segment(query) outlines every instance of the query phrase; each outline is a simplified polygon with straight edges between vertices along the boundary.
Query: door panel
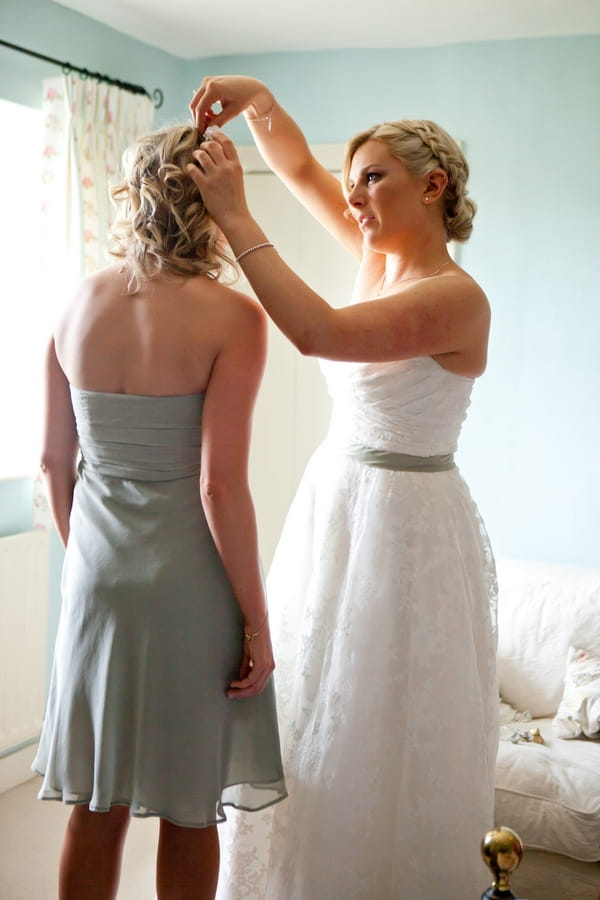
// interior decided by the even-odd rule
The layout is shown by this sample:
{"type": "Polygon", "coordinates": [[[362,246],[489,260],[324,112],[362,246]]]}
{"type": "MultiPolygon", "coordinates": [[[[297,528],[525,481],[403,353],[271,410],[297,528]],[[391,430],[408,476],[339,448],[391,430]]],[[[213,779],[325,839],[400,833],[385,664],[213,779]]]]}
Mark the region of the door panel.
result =
{"type": "MultiPolygon", "coordinates": [[[[265,374],[256,406],[250,464],[250,481],[257,512],[261,556],[266,573],[269,567],[286,514],[307,461],[326,433],[330,412],[330,403],[317,359],[302,357],[270,321],[268,357],[265,374]]],[[[252,148],[239,148],[246,170],[246,186],[249,206],[253,214],[286,262],[315,290],[335,307],[349,302],[357,264],[304,209],[263,165],[252,148]]],[[[329,145],[324,149],[325,163],[333,157],[339,164],[344,148],[329,145]]],[[[238,286],[242,290],[252,293],[243,276],[238,286]]],[[[312,148],[322,158],[318,148],[312,148]]]]}

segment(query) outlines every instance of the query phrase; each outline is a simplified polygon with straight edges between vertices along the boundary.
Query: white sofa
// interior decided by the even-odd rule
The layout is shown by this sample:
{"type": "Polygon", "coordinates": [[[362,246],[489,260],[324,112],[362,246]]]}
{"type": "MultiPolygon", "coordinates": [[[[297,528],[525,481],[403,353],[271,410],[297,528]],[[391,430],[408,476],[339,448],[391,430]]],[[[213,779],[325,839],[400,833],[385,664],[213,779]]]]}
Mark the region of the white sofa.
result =
{"type": "MultiPolygon", "coordinates": [[[[496,825],[508,825],[520,835],[525,847],[523,861],[512,877],[512,889],[517,897],[529,900],[600,900],[600,740],[582,736],[568,740],[556,736],[557,710],[564,721],[568,710],[563,699],[569,646],[584,650],[592,657],[600,657],[600,570],[516,560],[498,561],[499,600],[498,617],[498,670],[501,699],[519,712],[529,711],[533,721],[516,721],[502,728],[496,771],[496,825]],[[545,743],[525,742],[514,743],[506,739],[513,728],[520,733],[538,726],[545,743]]],[[[598,678],[583,691],[596,695],[594,717],[598,714],[598,678]]],[[[566,722],[570,726],[593,708],[589,705],[566,722]]]]}

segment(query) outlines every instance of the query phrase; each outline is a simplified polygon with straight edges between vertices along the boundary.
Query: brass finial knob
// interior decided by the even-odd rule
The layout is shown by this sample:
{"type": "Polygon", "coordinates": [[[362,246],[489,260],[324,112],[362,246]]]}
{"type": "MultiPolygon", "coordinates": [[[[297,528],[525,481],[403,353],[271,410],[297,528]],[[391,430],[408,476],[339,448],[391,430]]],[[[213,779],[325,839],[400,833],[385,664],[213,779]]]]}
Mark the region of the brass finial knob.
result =
{"type": "Polygon", "coordinates": [[[510,888],[510,876],[520,863],[523,853],[523,846],[520,838],[513,830],[505,826],[501,826],[486,833],[481,844],[481,852],[484,860],[494,875],[494,881],[492,887],[482,895],[482,900],[516,900],[510,888]]]}

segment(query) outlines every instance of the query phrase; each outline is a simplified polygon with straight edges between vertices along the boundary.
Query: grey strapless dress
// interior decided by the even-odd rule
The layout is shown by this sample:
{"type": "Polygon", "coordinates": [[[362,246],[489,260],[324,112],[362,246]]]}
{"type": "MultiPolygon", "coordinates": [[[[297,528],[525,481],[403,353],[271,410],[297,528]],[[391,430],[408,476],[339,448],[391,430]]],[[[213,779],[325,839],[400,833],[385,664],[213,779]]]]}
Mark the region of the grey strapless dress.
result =
{"type": "Polygon", "coordinates": [[[40,746],[32,768],[44,778],[39,797],[88,804],[92,810],[105,811],[113,804],[129,805],[132,816],[161,816],[179,825],[199,827],[223,821],[225,804],[248,810],[262,809],[286,797],[280,753],[273,683],[258,697],[228,701],[225,688],[238,673],[242,649],[243,619],[207,524],[199,496],[202,395],[158,397],[93,392],[71,388],[81,452],[62,578],[62,605],[49,698],[40,746]]]}

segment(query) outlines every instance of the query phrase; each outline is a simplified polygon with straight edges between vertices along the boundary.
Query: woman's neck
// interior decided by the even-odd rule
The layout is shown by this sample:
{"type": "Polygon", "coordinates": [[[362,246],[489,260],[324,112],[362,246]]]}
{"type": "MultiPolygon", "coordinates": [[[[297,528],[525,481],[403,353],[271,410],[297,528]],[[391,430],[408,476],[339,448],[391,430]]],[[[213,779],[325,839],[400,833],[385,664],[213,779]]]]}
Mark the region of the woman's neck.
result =
{"type": "Polygon", "coordinates": [[[416,249],[410,253],[404,252],[400,253],[386,254],[384,273],[379,286],[380,291],[385,290],[393,285],[399,284],[405,281],[415,280],[435,275],[447,268],[453,262],[445,243],[441,245],[435,245],[416,249]]]}

